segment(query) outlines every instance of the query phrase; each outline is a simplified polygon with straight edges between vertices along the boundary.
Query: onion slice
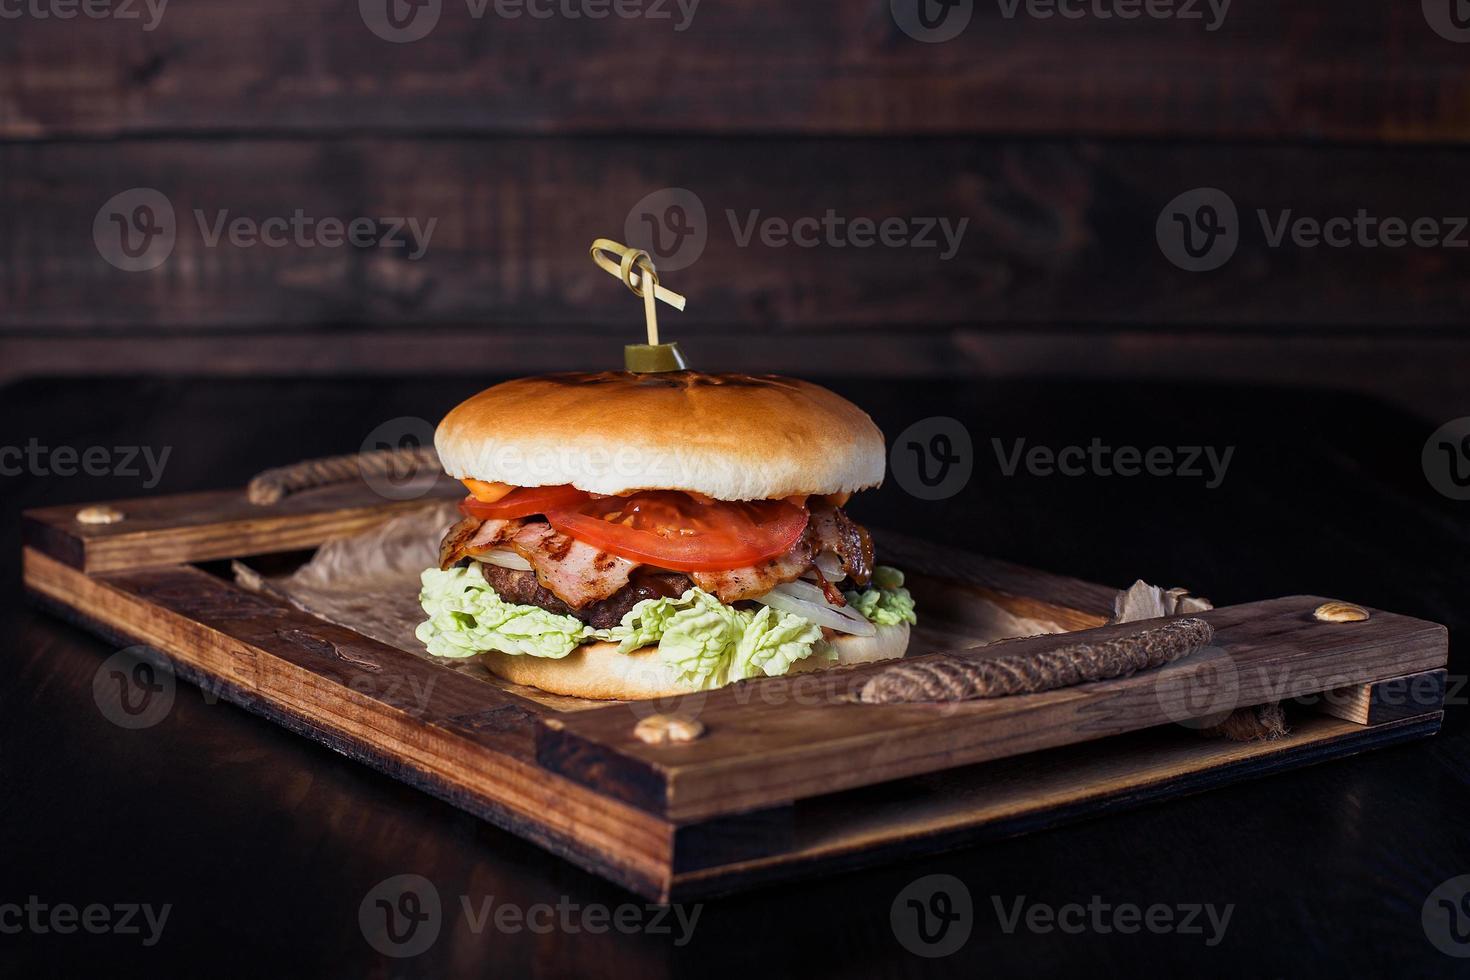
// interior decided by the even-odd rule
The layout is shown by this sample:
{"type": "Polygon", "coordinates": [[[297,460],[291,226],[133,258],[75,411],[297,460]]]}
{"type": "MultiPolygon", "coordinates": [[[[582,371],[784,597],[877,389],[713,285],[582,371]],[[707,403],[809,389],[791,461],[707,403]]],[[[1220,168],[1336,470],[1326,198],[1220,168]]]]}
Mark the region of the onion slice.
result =
{"type": "Polygon", "coordinates": [[[800,616],[815,624],[846,634],[868,637],[876,636],[876,627],[859,613],[852,609],[832,606],[826,600],[820,587],[799,580],[779,585],[754,601],[782,611],[800,616]]]}
{"type": "Polygon", "coordinates": [[[530,562],[514,551],[507,549],[492,549],[472,556],[477,561],[509,569],[521,571],[532,571],[533,567],[530,562]]]}
{"type": "Polygon", "coordinates": [[[841,557],[832,551],[823,551],[816,555],[814,563],[826,580],[832,582],[839,582],[847,577],[841,557]]]}

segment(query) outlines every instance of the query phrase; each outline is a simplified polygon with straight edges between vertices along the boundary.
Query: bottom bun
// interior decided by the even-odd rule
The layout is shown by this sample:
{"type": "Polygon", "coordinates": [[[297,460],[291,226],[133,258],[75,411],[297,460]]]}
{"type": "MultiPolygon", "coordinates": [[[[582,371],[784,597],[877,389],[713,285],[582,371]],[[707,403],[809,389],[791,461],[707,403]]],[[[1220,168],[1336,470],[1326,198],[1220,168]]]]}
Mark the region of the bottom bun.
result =
{"type": "MultiPolygon", "coordinates": [[[[523,655],[509,655],[491,651],[481,654],[482,661],[491,672],[505,680],[555,694],[599,700],[634,700],[690,694],[702,690],[699,686],[679,679],[673,671],[658,660],[656,646],[645,647],[620,655],[614,642],[597,642],[580,646],[561,660],[523,655]]],[[[906,623],[893,626],[878,626],[874,637],[840,636],[829,642],[838,655],[835,664],[813,656],[798,662],[789,671],[793,673],[865,663],[904,656],[911,631],[906,623]]]]}

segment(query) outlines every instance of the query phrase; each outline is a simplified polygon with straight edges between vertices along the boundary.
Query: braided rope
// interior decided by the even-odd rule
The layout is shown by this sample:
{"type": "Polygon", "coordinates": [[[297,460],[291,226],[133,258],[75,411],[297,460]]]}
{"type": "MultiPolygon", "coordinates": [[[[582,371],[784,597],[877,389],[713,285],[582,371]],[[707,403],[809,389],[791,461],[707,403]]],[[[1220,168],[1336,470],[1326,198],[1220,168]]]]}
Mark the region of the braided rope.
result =
{"type": "Polygon", "coordinates": [[[865,703],[948,702],[1034,693],[1123,676],[1163,665],[1201,650],[1213,640],[1213,628],[1202,619],[1188,618],[1099,643],[1078,643],[1035,654],[1016,654],[989,659],[973,659],[947,654],[894,665],[870,678],[861,689],[860,700],[865,703]]]}
{"type": "Polygon", "coordinates": [[[433,446],[416,446],[320,458],[266,470],[256,475],[247,486],[247,497],[252,504],[261,505],[275,504],[290,494],[321,486],[373,478],[400,479],[404,473],[417,473],[424,467],[438,472],[441,464],[433,446]]]}

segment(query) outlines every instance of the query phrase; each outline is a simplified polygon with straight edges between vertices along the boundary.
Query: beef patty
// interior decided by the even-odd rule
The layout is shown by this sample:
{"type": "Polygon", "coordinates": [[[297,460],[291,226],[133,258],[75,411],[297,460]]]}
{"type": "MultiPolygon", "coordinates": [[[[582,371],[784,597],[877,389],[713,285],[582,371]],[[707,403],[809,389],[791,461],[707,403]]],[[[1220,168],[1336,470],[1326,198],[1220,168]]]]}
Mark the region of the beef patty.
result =
{"type": "Polygon", "coordinates": [[[536,606],[558,614],[573,616],[596,629],[605,629],[618,625],[625,614],[640,600],[662,597],[677,597],[694,585],[689,577],[679,573],[653,570],[641,568],[635,571],[628,585],[606,599],[575,609],[542,586],[532,571],[508,569],[482,562],[475,562],[487,582],[503,600],[510,603],[536,606]]]}

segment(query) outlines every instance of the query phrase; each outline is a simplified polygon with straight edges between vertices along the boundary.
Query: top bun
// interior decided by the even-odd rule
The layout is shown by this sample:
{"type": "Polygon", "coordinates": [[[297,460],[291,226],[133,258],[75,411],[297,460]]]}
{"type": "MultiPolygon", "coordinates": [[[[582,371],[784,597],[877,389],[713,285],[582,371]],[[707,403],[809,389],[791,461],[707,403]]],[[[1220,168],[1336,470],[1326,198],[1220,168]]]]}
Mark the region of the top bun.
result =
{"type": "Polygon", "coordinates": [[[885,461],[884,438],[867,413],[821,386],[782,377],[680,372],[649,374],[617,372],[559,374],[515,380],[486,389],[457,406],[440,423],[434,440],[442,465],[451,476],[522,486],[571,485],[589,492],[613,495],[646,488],[691,491],[724,500],[760,500],[796,495],[853,492],[881,484],[885,461]]]}

